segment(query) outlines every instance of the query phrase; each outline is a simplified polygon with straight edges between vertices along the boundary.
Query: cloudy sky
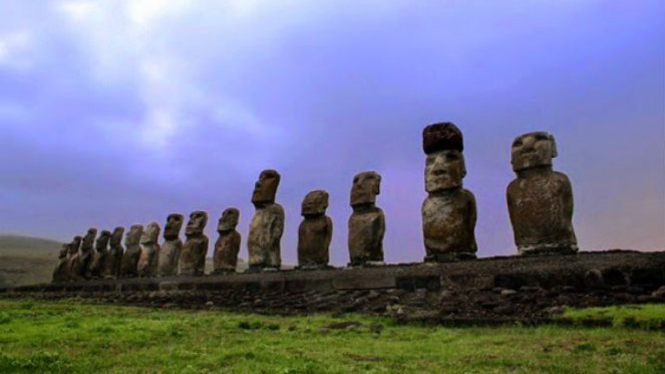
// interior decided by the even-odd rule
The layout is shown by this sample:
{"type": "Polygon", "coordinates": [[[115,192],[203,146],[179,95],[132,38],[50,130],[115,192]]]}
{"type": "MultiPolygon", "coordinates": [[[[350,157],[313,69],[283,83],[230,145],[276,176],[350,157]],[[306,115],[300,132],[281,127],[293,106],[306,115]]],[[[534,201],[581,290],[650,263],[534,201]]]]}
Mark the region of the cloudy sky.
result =
{"type": "Polygon", "coordinates": [[[301,200],[308,191],[322,188],[330,193],[329,213],[335,226],[330,258],[335,265],[347,263],[346,232],[349,192],[354,173],[373,169],[382,175],[382,191],[376,202],[386,213],[385,253],[387,262],[420,261],[424,255],[419,210],[424,197],[422,128],[431,122],[453,121],[465,132],[466,187],[476,195],[478,206],[477,238],[480,257],[515,254],[504,189],[513,177],[509,161],[510,142],[516,135],[538,129],[554,133],[560,150],[554,166],[572,179],[575,199],[575,226],[581,249],[633,248],[651,251],[665,247],[665,86],[665,4],[662,0],[456,1],[332,1],[180,0],[45,1],[0,0],[0,232],[67,240],[93,226],[102,229],[156,221],[162,226],[168,213],[205,209],[211,217],[206,232],[214,243],[216,221],[227,206],[241,209],[242,257],[246,258],[245,238],[253,210],[250,200],[253,186],[262,168],[276,168],[283,176],[277,199],[284,206],[287,218],[281,253],[285,262],[294,263],[301,200]]]}

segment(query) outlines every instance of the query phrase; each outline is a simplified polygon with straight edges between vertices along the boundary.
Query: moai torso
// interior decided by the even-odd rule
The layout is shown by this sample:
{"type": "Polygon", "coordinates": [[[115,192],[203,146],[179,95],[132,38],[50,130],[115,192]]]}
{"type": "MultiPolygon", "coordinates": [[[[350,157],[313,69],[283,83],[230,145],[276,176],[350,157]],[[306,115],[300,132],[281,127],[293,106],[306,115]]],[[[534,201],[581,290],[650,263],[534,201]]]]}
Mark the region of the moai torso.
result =
{"type": "Polygon", "coordinates": [[[55,283],[65,282],[69,279],[67,271],[67,267],[68,263],[67,253],[69,248],[69,244],[63,244],[60,252],[59,253],[59,258],[58,263],[53,273],[52,281],[55,283]]]}
{"type": "Polygon", "coordinates": [[[441,262],[465,259],[473,259],[477,250],[475,238],[475,227],[477,214],[474,194],[462,187],[463,182],[466,172],[463,150],[463,140],[461,131],[452,123],[437,123],[426,127],[423,131],[423,149],[427,156],[425,167],[425,186],[428,196],[424,201],[422,207],[423,238],[426,251],[425,261],[436,261],[441,262]]]}
{"type": "Polygon", "coordinates": [[[178,275],[192,275],[199,276],[204,274],[205,266],[205,260],[209,244],[208,237],[202,233],[207,223],[207,213],[203,211],[195,211],[190,214],[190,218],[185,231],[186,241],[179,259],[179,264],[178,275]]]}
{"type": "Polygon", "coordinates": [[[299,227],[298,236],[298,267],[301,269],[308,269],[327,268],[329,261],[329,248],[332,236],[333,225],[331,218],[325,215],[325,211],[328,205],[329,196],[327,192],[318,190],[308,193],[303,201],[301,213],[304,218],[299,227]]]}
{"type": "Polygon", "coordinates": [[[124,232],[124,227],[116,227],[111,235],[109,242],[109,249],[106,253],[103,263],[103,277],[109,279],[119,277],[123,254],[122,239],[124,232]]]}
{"type": "Polygon", "coordinates": [[[157,272],[158,259],[160,250],[158,242],[160,231],[160,226],[155,222],[148,224],[142,235],[140,245],[141,243],[141,251],[137,267],[138,275],[141,277],[151,277],[156,276],[157,272]]]}
{"type": "Polygon", "coordinates": [[[281,252],[280,243],[284,228],[284,222],[285,218],[284,211],[281,205],[275,203],[275,197],[280,178],[279,174],[273,170],[263,170],[253,192],[252,201],[256,209],[254,214],[250,223],[248,239],[249,264],[251,270],[266,269],[279,270],[281,263],[281,252]]]}
{"type": "Polygon", "coordinates": [[[126,234],[125,241],[125,251],[122,257],[121,265],[120,276],[126,278],[135,277],[138,275],[137,266],[141,252],[140,241],[143,231],[143,225],[132,225],[129,232],[126,234]]]}
{"type": "Polygon", "coordinates": [[[507,202],[515,239],[519,254],[557,254],[574,253],[578,250],[576,238],[572,224],[573,204],[572,187],[567,175],[552,170],[552,158],[556,156],[556,148],[553,136],[544,132],[534,132],[517,137],[513,142],[511,154],[511,162],[518,177],[510,183],[507,189],[507,202]]]}
{"type": "Polygon", "coordinates": [[[424,242],[427,255],[426,260],[444,260],[447,256],[450,260],[467,257],[472,259],[477,249],[474,232],[476,217],[476,206],[475,199],[472,193],[465,189],[456,189],[448,194],[428,196],[424,201],[422,207],[424,242]]]}
{"type": "Polygon", "coordinates": [[[351,192],[351,204],[353,212],[348,221],[348,246],[350,257],[350,266],[369,265],[379,265],[383,263],[384,259],[382,242],[385,232],[385,219],[383,211],[375,205],[375,199],[380,191],[380,176],[374,172],[365,172],[355,175],[351,192]]]}
{"type": "Polygon", "coordinates": [[[159,251],[157,274],[159,276],[172,276],[177,275],[179,258],[182,250],[183,244],[179,236],[180,231],[184,221],[184,217],[180,214],[170,214],[167,218],[167,220],[163,236],[165,240],[159,251]]]}
{"type": "Polygon", "coordinates": [[[95,279],[103,277],[104,267],[104,262],[106,258],[107,254],[107,248],[110,238],[111,234],[108,230],[103,230],[100,234],[95,243],[95,250],[93,253],[92,261],[90,263],[90,273],[93,279],[95,279]]]}
{"type": "Polygon", "coordinates": [[[241,236],[236,230],[239,218],[239,211],[235,208],[228,208],[223,213],[218,223],[217,229],[219,236],[215,244],[213,260],[214,266],[214,273],[220,273],[235,272],[237,265],[238,254],[241,242],[241,236]]]}

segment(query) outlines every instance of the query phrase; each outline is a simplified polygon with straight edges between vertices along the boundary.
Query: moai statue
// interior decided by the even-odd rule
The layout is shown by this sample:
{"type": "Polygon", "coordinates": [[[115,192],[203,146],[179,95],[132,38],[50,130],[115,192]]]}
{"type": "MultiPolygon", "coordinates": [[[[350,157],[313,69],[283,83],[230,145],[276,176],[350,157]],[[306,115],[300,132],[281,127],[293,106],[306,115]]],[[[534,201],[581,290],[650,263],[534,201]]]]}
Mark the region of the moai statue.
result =
{"type": "Polygon", "coordinates": [[[141,251],[137,267],[138,275],[141,277],[154,277],[157,273],[157,268],[160,249],[158,242],[159,235],[161,230],[159,225],[157,222],[153,222],[148,224],[143,232],[140,242],[141,246],[141,251]]]}
{"type": "Polygon", "coordinates": [[[72,241],[68,246],[68,254],[67,275],[70,281],[75,281],[83,279],[80,274],[80,256],[79,249],[81,245],[82,237],[80,236],[75,236],[72,241]]]}
{"type": "Polygon", "coordinates": [[[332,221],[325,213],[328,206],[329,196],[327,192],[320,190],[308,192],[303,201],[301,208],[301,215],[305,218],[299,226],[298,237],[298,268],[303,270],[327,268],[329,260],[329,248],[332,237],[332,232],[333,228],[332,221]]]}
{"type": "Polygon", "coordinates": [[[275,202],[275,197],[280,180],[280,176],[277,171],[268,169],[262,171],[253,191],[252,202],[255,207],[255,212],[250,223],[248,239],[249,265],[251,270],[277,271],[281,266],[281,252],[280,243],[284,228],[285,215],[282,206],[275,202]]]}
{"type": "Polygon", "coordinates": [[[104,270],[104,262],[106,258],[107,254],[107,249],[111,234],[108,230],[103,230],[100,234],[95,243],[95,250],[93,254],[89,269],[92,278],[95,279],[102,278],[104,270]]]}
{"type": "Polygon", "coordinates": [[[120,273],[120,277],[127,278],[136,277],[138,274],[138,263],[141,252],[140,241],[143,231],[143,226],[138,224],[131,226],[129,231],[125,237],[125,251],[122,257],[120,273]]]}
{"type": "Polygon", "coordinates": [[[91,227],[83,238],[81,243],[81,247],[79,265],[79,271],[81,276],[85,279],[91,279],[90,266],[93,259],[94,251],[94,244],[97,233],[97,229],[91,227]]]}
{"type": "Polygon", "coordinates": [[[218,222],[217,230],[220,235],[215,244],[213,260],[214,264],[214,273],[222,273],[235,272],[237,264],[237,260],[241,242],[241,235],[235,230],[239,220],[239,210],[235,208],[228,208],[223,213],[218,222]]]}
{"type": "Polygon", "coordinates": [[[63,244],[59,253],[59,257],[58,263],[55,269],[54,269],[52,281],[54,283],[66,282],[69,278],[67,272],[68,259],[67,258],[69,247],[68,243],[63,244]]]}
{"type": "Polygon", "coordinates": [[[103,273],[104,278],[109,279],[119,278],[123,254],[122,239],[124,232],[124,227],[116,227],[110,237],[109,244],[109,249],[106,253],[103,263],[104,268],[103,273]]]}
{"type": "Polygon", "coordinates": [[[185,233],[186,237],[186,241],[179,259],[178,275],[192,275],[199,276],[204,274],[205,266],[205,260],[208,249],[209,239],[203,232],[207,223],[208,217],[206,211],[195,211],[190,214],[189,221],[186,227],[185,233]]]}
{"type": "Polygon", "coordinates": [[[432,261],[441,262],[476,258],[477,246],[475,238],[475,227],[477,216],[476,203],[474,194],[462,187],[462,182],[466,172],[463,150],[463,140],[462,133],[454,124],[446,122],[429,125],[423,131],[423,149],[426,155],[425,173],[425,189],[428,195],[423,202],[421,211],[422,215],[424,243],[426,251],[425,261],[432,261]]]}
{"type": "Polygon", "coordinates": [[[512,166],[517,176],[507,187],[507,202],[518,253],[522,255],[533,254],[559,254],[574,253],[578,251],[577,242],[572,223],[573,207],[573,197],[571,183],[566,175],[552,170],[552,158],[557,156],[556,144],[553,136],[545,132],[533,132],[516,137],[512,144],[511,155],[512,166]]]}
{"type": "Polygon", "coordinates": [[[348,222],[348,245],[350,256],[349,266],[357,266],[364,265],[369,266],[384,265],[383,247],[382,243],[385,232],[385,217],[383,211],[375,205],[376,195],[380,194],[380,184],[381,178],[379,174],[372,171],[356,174],[353,180],[350,198],[350,204],[353,210],[348,222]]]}
{"type": "Polygon", "coordinates": [[[177,275],[179,258],[183,247],[183,244],[179,236],[184,220],[183,215],[174,213],[168,216],[163,235],[165,241],[159,251],[157,275],[160,276],[173,276],[177,275]]]}

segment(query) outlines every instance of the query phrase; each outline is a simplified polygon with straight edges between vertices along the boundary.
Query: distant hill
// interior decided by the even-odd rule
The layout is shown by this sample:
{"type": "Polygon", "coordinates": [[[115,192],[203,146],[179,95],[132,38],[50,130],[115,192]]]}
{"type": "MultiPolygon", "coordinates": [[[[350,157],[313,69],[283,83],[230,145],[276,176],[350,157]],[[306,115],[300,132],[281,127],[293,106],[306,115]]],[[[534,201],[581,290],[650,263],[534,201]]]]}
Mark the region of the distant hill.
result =
{"type": "Polygon", "coordinates": [[[61,247],[62,243],[47,239],[42,238],[13,235],[0,235],[0,286],[8,286],[32,284],[50,282],[53,270],[56,265],[59,251],[61,247]]]}

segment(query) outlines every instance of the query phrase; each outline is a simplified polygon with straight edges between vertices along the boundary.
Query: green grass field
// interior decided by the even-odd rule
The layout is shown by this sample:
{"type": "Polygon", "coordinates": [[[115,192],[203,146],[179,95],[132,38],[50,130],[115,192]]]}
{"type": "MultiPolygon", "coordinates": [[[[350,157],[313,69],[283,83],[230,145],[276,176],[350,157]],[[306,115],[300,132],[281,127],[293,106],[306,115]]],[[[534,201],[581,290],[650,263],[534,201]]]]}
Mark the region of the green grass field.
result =
{"type": "MultiPolygon", "coordinates": [[[[49,302],[26,299],[0,299],[0,373],[313,373],[663,373],[665,354],[664,332],[620,327],[606,328],[580,328],[555,326],[523,327],[519,326],[454,328],[412,325],[398,325],[388,320],[355,315],[338,318],[323,314],[289,317],[234,313],[211,310],[166,310],[90,304],[77,300],[49,302]],[[363,325],[354,329],[324,329],[328,324],[355,320],[363,325]],[[379,333],[371,331],[370,326],[377,330],[377,323],[384,327],[379,333]]],[[[665,305],[628,309],[635,317],[646,318],[655,312],[659,317],[665,314],[665,305]]],[[[569,318],[589,318],[581,311],[570,311],[569,318]]],[[[591,310],[590,315],[607,314],[604,310],[591,310]]]]}

